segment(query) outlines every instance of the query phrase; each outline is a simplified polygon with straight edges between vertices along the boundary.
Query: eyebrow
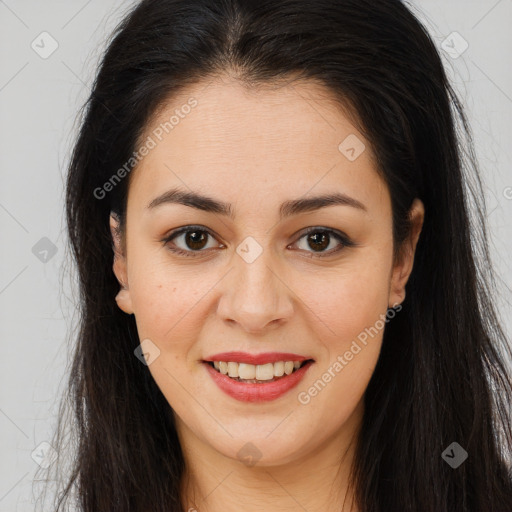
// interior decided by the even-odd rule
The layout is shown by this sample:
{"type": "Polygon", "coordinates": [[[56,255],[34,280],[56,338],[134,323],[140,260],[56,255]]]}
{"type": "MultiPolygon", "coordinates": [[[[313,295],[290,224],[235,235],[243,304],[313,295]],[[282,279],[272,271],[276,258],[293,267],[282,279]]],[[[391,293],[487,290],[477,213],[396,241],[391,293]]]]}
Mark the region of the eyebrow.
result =
{"type": "MultiPolygon", "coordinates": [[[[231,204],[219,201],[209,197],[193,192],[188,192],[176,188],[170,190],[155,198],[147,205],[147,209],[153,209],[164,204],[180,204],[204,211],[219,214],[234,219],[234,212],[231,204]]],[[[281,204],[279,211],[280,220],[297,214],[310,212],[330,206],[336,205],[349,206],[367,213],[367,207],[362,203],[354,198],[342,193],[333,193],[307,198],[302,198],[286,201],[281,204]]]]}

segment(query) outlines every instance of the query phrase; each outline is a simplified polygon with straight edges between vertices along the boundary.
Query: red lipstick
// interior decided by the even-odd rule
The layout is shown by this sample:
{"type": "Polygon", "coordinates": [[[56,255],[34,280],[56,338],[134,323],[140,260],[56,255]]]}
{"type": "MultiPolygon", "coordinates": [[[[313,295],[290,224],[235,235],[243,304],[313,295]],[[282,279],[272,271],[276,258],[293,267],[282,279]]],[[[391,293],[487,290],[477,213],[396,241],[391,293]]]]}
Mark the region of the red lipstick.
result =
{"type": "Polygon", "coordinates": [[[274,400],[282,396],[299,384],[314,361],[310,358],[291,353],[265,353],[254,355],[241,352],[227,352],[214,355],[203,361],[203,365],[216,385],[225,393],[236,400],[247,402],[265,402],[274,400]],[[223,374],[212,366],[213,361],[234,362],[258,365],[283,361],[299,361],[303,363],[301,367],[295,370],[291,374],[280,377],[274,377],[274,380],[263,381],[255,383],[240,381],[223,374]]]}

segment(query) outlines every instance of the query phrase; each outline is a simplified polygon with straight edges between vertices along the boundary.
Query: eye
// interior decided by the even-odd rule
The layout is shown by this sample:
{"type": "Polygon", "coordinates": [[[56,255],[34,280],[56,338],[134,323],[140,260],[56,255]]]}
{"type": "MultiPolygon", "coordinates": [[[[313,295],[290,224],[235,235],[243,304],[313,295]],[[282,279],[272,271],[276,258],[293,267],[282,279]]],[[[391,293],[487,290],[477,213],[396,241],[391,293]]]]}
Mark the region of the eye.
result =
{"type": "Polygon", "coordinates": [[[299,248],[308,251],[308,248],[313,249],[311,257],[316,253],[316,256],[320,257],[329,256],[340,251],[346,247],[351,247],[355,245],[347,236],[340,232],[331,229],[318,227],[313,227],[308,229],[306,233],[302,235],[296,243],[296,244],[305,238],[305,243],[299,248]]]}
{"type": "Polygon", "coordinates": [[[201,226],[187,226],[174,231],[167,236],[162,241],[167,248],[172,252],[181,255],[195,257],[194,253],[207,252],[202,249],[209,249],[213,247],[208,246],[208,238],[214,239],[213,235],[208,230],[201,226]]]}
{"type": "MultiPolygon", "coordinates": [[[[185,226],[172,232],[162,240],[165,246],[172,252],[176,254],[188,257],[194,257],[200,255],[197,253],[206,252],[213,247],[208,245],[209,238],[216,239],[207,229],[202,226],[185,226]]],[[[311,227],[294,243],[296,244],[305,238],[305,243],[299,249],[307,251],[311,253],[311,257],[326,257],[338,252],[347,247],[351,247],[357,245],[346,236],[340,232],[331,229],[319,227],[311,227]],[[310,252],[308,248],[314,249],[310,252]]],[[[216,248],[224,248],[222,244],[216,248]]]]}

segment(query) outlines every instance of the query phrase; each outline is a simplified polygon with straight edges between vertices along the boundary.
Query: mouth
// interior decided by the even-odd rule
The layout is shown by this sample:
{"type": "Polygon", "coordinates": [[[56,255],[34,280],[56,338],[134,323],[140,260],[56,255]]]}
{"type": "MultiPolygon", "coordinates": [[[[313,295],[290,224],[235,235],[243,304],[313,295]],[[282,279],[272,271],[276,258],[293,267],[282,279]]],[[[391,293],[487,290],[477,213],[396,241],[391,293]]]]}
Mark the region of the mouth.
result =
{"type": "Polygon", "coordinates": [[[260,403],[274,401],[290,393],[305,377],[310,367],[315,363],[314,359],[294,354],[280,354],[276,353],[253,355],[233,352],[229,353],[218,354],[209,360],[203,360],[202,364],[218,388],[230,397],[242,402],[251,403],[260,403]],[[232,359],[250,361],[252,362],[234,362],[232,359]]]}
{"type": "Polygon", "coordinates": [[[301,361],[296,360],[280,361],[265,364],[255,365],[230,361],[203,361],[204,364],[208,365],[216,372],[230,378],[232,381],[250,384],[263,384],[277,381],[286,378],[301,369],[314,363],[314,359],[305,359],[301,361]]]}

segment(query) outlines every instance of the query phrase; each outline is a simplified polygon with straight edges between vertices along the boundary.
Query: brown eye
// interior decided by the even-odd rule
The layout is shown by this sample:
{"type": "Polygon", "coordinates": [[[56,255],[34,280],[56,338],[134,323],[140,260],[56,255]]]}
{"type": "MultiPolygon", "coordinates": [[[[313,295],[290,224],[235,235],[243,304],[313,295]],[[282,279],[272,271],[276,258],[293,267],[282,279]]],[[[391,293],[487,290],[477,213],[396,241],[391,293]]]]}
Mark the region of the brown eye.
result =
{"type": "Polygon", "coordinates": [[[208,245],[209,239],[216,240],[208,230],[200,227],[188,226],[173,232],[162,241],[166,247],[173,252],[181,255],[190,256],[196,256],[196,253],[209,252],[204,249],[209,249],[213,247],[208,245]]]}
{"type": "Polygon", "coordinates": [[[312,249],[321,251],[325,250],[328,246],[330,241],[330,237],[327,233],[323,232],[308,234],[307,237],[307,242],[312,249]]]}
{"type": "Polygon", "coordinates": [[[330,229],[320,228],[312,228],[309,231],[302,235],[296,243],[299,245],[299,249],[304,250],[313,254],[318,253],[318,257],[330,255],[339,251],[345,247],[354,246],[355,244],[346,236],[341,233],[336,232],[330,229]],[[299,244],[300,240],[305,240],[305,243],[299,244]]]}
{"type": "Polygon", "coordinates": [[[194,250],[199,250],[204,248],[206,242],[209,235],[203,231],[187,231],[185,235],[184,241],[186,246],[194,250]]]}

